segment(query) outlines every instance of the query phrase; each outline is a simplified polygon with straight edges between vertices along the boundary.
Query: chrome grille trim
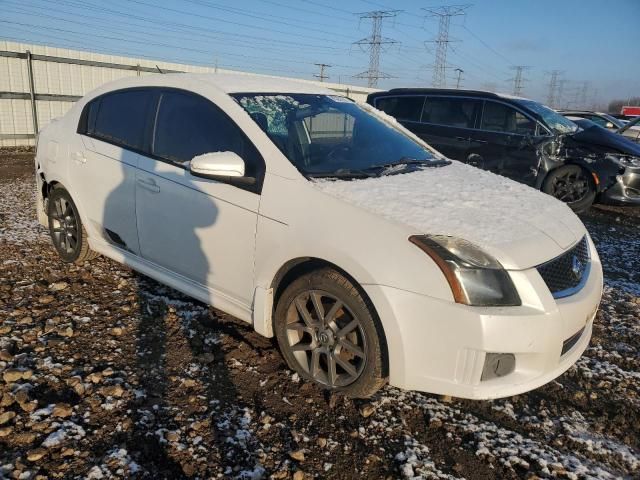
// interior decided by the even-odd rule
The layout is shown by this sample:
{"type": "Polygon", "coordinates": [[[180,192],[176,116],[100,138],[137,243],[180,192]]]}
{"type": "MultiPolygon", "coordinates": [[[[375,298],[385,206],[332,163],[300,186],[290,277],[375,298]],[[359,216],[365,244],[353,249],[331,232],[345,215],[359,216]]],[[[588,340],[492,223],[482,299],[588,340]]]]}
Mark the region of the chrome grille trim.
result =
{"type": "Polygon", "coordinates": [[[536,267],[537,270],[555,299],[567,297],[576,293],[583,288],[589,276],[591,264],[587,236],[585,235],[573,248],[557,257],[536,267]],[[572,269],[574,261],[576,261],[583,265],[583,269],[579,276],[576,276],[572,269]]]}

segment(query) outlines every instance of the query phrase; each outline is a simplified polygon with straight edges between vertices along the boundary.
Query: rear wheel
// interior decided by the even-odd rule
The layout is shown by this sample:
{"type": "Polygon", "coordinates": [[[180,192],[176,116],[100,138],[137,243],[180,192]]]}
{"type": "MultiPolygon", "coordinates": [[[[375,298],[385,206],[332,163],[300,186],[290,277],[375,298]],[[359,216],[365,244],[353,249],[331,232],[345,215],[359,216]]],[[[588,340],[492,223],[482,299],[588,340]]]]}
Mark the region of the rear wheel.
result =
{"type": "Polygon", "coordinates": [[[583,212],[589,209],[595,199],[596,193],[594,182],[589,173],[584,169],[576,165],[565,165],[551,172],[545,180],[543,187],[544,192],[564,202],[576,212],[583,212]]]}
{"type": "Polygon", "coordinates": [[[87,234],[81,221],[77,208],[68,192],[62,188],[58,188],[51,191],[48,202],[48,216],[49,230],[53,245],[59,255],[65,262],[72,263],[81,263],[96,257],[98,254],[90,249],[87,239],[87,234]]]}
{"type": "Polygon", "coordinates": [[[349,396],[363,398],[371,396],[386,382],[383,365],[384,337],[370,304],[350,281],[337,271],[325,268],[307,274],[292,282],[284,291],[276,307],[275,322],[275,333],[282,353],[289,366],[304,378],[314,382],[327,389],[340,391],[349,396]]]}

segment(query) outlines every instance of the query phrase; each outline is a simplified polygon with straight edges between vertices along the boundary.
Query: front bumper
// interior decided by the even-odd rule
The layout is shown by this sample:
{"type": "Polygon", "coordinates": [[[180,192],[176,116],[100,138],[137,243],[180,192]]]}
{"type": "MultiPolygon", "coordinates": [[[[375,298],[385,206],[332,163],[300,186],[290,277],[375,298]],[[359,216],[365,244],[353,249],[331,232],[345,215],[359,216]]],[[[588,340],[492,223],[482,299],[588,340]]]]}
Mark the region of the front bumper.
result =
{"type": "Polygon", "coordinates": [[[580,291],[566,298],[554,299],[536,269],[510,272],[524,304],[518,307],[470,307],[380,285],[366,285],[365,289],[378,310],[385,332],[389,354],[389,384],[402,388],[474,399],[488,399],[515,395],[534,389],[556,378],[573,365],[585,350],[590,340],[593,322],[602,294],[602,268],[597,254],[590,241],[592,265],[588,280],[580,291]],[[485,365],[495,353],[512,354],[516,361],[513,370],[503,376],[483,380],[485,365]]]}
{"type": "Polygon", "coordinates": [[[626,167],[624,173],[616,176],[616,182],[600,195],[603,203],[640,206],[640,167],[626,167]]]}

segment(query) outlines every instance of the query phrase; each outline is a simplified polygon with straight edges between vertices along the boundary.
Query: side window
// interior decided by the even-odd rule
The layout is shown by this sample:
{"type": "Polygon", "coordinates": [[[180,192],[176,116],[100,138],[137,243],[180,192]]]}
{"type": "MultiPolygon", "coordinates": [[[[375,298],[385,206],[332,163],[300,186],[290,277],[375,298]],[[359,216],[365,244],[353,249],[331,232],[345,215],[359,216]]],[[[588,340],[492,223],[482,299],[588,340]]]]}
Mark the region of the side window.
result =
{"type": "Polygon", "coordinates": [[[422,114],[422,122],[440,125],[463,128],[475,128],[475,123],[481,103],[479,100],[468,98],[444,97],[427,97],[422,114]]]}
{"type": "Polygon", "coordinates": [[[96,100],[89,105],[87,121],[87,133],[98,138],[127,147],[141,150],[145,149],[145,133],[153,101],[153,93],[145,90],[131,90],[108,94],[96,100]]]}
{"type": "Polygon", "coordinates": [[[484,106],[481,125],[481,129],[490,131],[499,132],[520,134],[524,135],[528,134],[535,135],[536,129],[536,123],[531,119],[512,107],[498,102],[486,101],[484,106]]]}
{"type": "Polygon", "coordinates": [[[228,151],[236,152],[246,162],[246,176],[258,177],[261,172],[261,160],[258,152],[241,131],[221,110],[205,98],[190,94],[178,92],[164,92],[161,97],[156,122],[153,149],[155,155],[175,163],[183,164],[190,161],[193,157],[206,153],[228,151]]]}
{"type": "Polygon", "coordinates": [[[424,101],[424,97],[420,96],[400,96],[398,97],[386,97],[378,98],[376,102],[376,108],[383,111],[399,120],[412,121],[420,121],[420,116],[424,101]]]}

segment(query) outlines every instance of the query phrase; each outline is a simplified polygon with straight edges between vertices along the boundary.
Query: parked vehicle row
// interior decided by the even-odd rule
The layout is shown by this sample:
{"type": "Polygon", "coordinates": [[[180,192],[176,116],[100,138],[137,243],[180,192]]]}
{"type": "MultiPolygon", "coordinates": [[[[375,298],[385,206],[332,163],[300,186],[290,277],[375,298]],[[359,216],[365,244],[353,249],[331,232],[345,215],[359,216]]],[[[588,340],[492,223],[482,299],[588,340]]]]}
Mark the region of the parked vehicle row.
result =
{"type": "Polygon", "coordinates": [[[581,118],[589,120],[599,126],[620,134],[636,142],[640,142],[640,125],[638,125],[640,118],[634,119],[634,122],[630,124],[630,120],[624,120],[616,118],[611,115],[605,113],[585,111],[560,110],[559,113],[572,120],[581,118]]]}
{"type": "MultiPolygon", "coordinates": [[[[367,397],[387,382],[398,387],[469,398],[493,398],[519,394],[551,381],[575,363],[587,346],[603,288],[601,262],[584,225],[566,204],[511,180],[452,161],[385,114],[314,85],[273,79],[256,80],[240,75],[168,74],[127,78],[106,85],[80,99],[68,113],[40,132],[36,162],[39,219],[48,226],[53,244],[63,261],[84,262],[100,253],[251,324],[258,333],[276,339],[289,366],[307,380],[352,396],[367,397]]],[[[447,134],[418,134],[452,157],[463,157],[473,143],[479,146],[477,163],[488,169],[511,168],[538,181],[529,158],[542,137],[558,152],[576,127],[558,114],[525,102],[516,108],[511,101],[496,97],[411,94],[403,90],[385,99],[405,124],[459,129],[461,140],[452,141],[447,134]],[[528,163],[526,168],[508,162],[512,151],[528,163]],[[492,136],[505,134],[503,143],[495,151],[492,136]],[[476,129],[487,136],[483,143],[475,135],[476,129]]]]}
{"type": "Polygon", "coordinates": [[[640,205],[640,146],[620,136],[605,135],[595,129],[583,129],[570,120],[551,109],[531,100],[486,92],[463,90],[414,88],[372,93],[367,99],[370,104],[394,117],[407,128],[448,157],[510,178],[545,192],[565,202],[577,212],[585,211],[594,202],[640,205]]]}

